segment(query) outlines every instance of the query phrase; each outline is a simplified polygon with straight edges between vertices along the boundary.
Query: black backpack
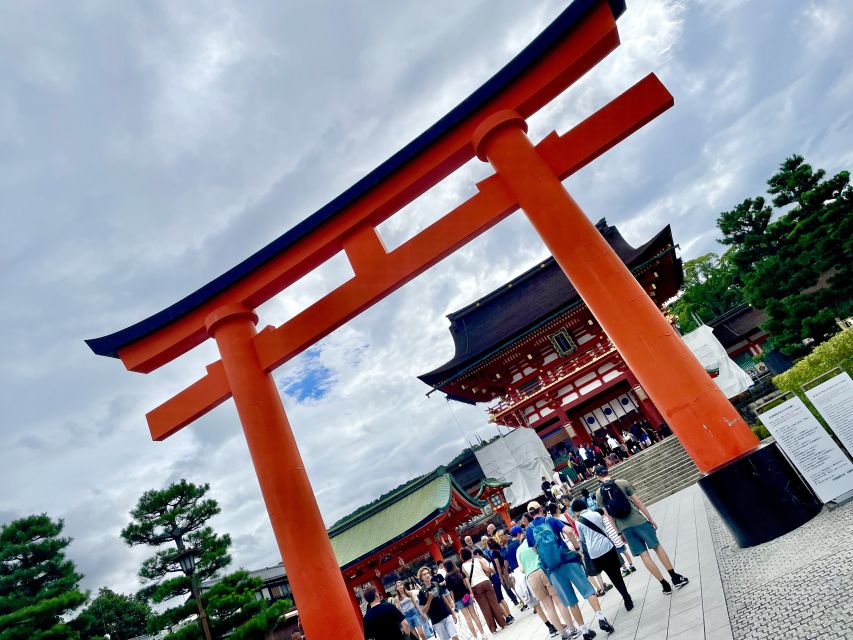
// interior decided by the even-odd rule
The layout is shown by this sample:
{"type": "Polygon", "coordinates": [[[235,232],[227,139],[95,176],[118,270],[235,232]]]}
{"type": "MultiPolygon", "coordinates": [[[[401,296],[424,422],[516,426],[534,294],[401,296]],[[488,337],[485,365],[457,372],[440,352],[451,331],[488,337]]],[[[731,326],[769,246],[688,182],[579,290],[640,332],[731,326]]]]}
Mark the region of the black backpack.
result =
{"type": "Polygon", "coordinates": [[[632,508],[632,504],[623,491],[618,486],[615,481],[610,480],[601,484],[600,488],[603,504],[608,514],[615,518],[625,518],[630,515],[632,508]]]}

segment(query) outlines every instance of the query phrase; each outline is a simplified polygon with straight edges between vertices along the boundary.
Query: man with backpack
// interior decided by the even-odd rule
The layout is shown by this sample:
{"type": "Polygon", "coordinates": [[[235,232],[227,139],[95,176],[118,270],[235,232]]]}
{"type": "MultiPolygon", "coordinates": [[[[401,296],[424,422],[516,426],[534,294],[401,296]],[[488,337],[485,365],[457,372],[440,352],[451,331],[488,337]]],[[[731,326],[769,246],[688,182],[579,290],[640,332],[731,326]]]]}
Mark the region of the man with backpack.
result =
{"type": "Polygon", "coordinates": [[[581,628],[584,640],[595,637],[595,633],[585,625],[579,608],[575,588],[589,603],[596,613],[600,629],[611,634],[615,629],[607,620],[602,611],[594,588],[587,578],[578,551],[579,545],[572,528],[563,521],[552,517],[546,518],[544,508],[537,502],[533,501],[528,504],[527,511],[532,520],[525,533],[528,546],[534,549],[539,557],[540,566],[553,586],[563,604],[572,612],[581,628]],[[561,535],[566,535],[575,549],[571,550],[563,540],[561,535]]]}
{"type": "Polygon", "coordinates": [[[617,590],[622,595],[626,611],[631,611],[634,605],[623,579],[620,569],[620,560],[615,545],[606,532],[603,517],[596,511],[590,510],[583,499],[577,497],[572,504],[572,510],[575,515],[575,520],[581,544],[595,569],[606,573],[617,590]]]}
{"type": "Polygon", "coordinates": [[[664,595],[672,594],[672,586],[680,589],[689,583],[688,579],[674,571],[670,558],[656,536],[657,525],[641,499],[635,493],[634,487],[626,481],[612,479],[606,466],[600,465],[595,468],[595,473],[601,483],[595,494],[598,504],[603,507],[608,518],[621,534],[633,555],[639,556],[647,569],[660,582],[664,595]],[[648,551],[653,549],[672,580],[672,585],[665,579],[650,555],[648,551]]]}

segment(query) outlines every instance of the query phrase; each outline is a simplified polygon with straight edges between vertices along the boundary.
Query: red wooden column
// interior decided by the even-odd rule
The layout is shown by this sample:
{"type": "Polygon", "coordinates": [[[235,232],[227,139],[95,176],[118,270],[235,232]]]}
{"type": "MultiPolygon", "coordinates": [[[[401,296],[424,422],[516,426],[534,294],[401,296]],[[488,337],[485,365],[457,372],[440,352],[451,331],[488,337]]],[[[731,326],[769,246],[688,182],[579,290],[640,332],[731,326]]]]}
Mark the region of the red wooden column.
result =
{"type": "Polygon", "coordinates": [[[450,534],[453,546],[457,554],[460,554],[463,546],[460,538],[458,533],[455,529],[451,529],[450,534]]]}
{"type": "Polygon", "coordinates": [[[495,510],[501,517],[506,527],[509,528],[511,520],[508,513],[509,507],[508,505],[499,508],[495,510]]]}
{"type": "Polygon", "coordinates": [[[337,562],[280,397],[272,376],[261,368],[253,342],[257,315],[246,307],[234,304],[225,306],[207,316],[205,325],[218,346],[228,381],[239,416],[282,558],[307,636],[313,640],[327,640],[363,637],[360,619],[353,613],[352,601],[337,562]],[[330,615],[334,617],[334,625],[327,624],[330,615]]]}
{"type": "Polygon", "coordinates": [[[429,551],[431,556],[434,561],[440,564],[442,563],[444,559],[439,544],[432,538],[428,538],[424,540],[424,541],[429,551]]]}
{"type": "Polygon", "coordinates": [[[477,156],[491,163],[592,313],[670,425],[702,472],[706,473],[756,448],[758,440],[606,241],[563,187],[561,182],[527,137],[525,121],[514,111],[501,111],[485,119],[474,132],[472,140],[477,156]]]}
{"type": "MultiPolygon", "coordinates": [[[[649,398],[642,399],[638,395],[637,398],[642,412],[652,425],[656,429],[665,421],[659,410],[649,398]]],[[[628,380],[635,395],[637,395],[635,388],[638,385],[642,387],[634,374],[629,369],[625,371],[627,380],[628,380]]]]}

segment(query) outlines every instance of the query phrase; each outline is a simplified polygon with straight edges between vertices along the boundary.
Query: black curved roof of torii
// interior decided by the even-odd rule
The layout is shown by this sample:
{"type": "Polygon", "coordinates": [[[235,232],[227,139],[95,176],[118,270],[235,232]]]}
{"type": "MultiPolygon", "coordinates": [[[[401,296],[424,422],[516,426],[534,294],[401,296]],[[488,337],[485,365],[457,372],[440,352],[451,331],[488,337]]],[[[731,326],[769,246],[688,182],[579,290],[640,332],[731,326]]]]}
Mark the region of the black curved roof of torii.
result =
{"type": "MultiPolygon", "coordinates": [[[[216,296],[296,243],[315,229],[332,219],[344,209],[414,158],[497,95],[564,38],[580,21],[588,11],[603,0],[575,0],[524,49],[492,77],[428,129],[341,194],[245,260],[174,304],[137,323],[106,336],[85,340],[95,354],[116,357],[118,350],[145,336],[166,326],[216,296]]],[[[625,9],[625,0],[606,0],[614,17],[619,18],[625,9]]]]}
{"type": "MultiPolygon", "coordinates": [[[[500,347],[526,334],[541,321],[582,302],[579,295],[552,256],[480,299],[447,316],[451,323],[449,328],[455,345],[455,355],[444,364],[417,377],[434,388],[438,388],[486,357],[500,347]]],[[[674,245],[670,225],[666,226],[651,239],[639,247],[631,247],[615,226],[608,226],[603,218],[596,226],[619,257],[630,268],[636,268],[674,245]]],[[[680,287],[682,274],[679,267],[676,284],[680,287]]],[[[450,394],[453,398],[465,402],[471,401],[450,394]]]]}

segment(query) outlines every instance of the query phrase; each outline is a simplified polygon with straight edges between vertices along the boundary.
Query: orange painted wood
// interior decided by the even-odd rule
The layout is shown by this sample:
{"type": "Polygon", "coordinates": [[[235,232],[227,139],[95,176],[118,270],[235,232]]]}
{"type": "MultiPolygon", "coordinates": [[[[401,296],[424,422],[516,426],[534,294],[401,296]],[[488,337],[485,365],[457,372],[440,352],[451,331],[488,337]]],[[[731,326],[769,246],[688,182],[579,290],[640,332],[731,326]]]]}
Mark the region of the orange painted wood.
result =
{"type": "Polygon", "coordinates": [[[352,597],[340,571],[300,454],[277,388],[271,374],[262,369],[253,346],[256,316],[249,310],[232,307],[208,320],[211,333],[216,340],[270,520],[306,634],[310,638],[363,638],[360,621],[352,612],[352,597]]]}
{"type": "Polygon", "coordinates": [[[518,124],[517,114],[506,113],[502,124],[491,121],[489,131],[476,133],[482,144],[477,154],[485,156],[517,199],[522,209],[587,306],[702,472],[706,473],[756,448],[758,440],[641,286],[565,189],[561,181],[518,124]]]}
{"type": "Polygon", "coordinates": [[[480,110],[367,194],[323,226],[224,292],[164,328],[121,349],[118,354],[127,369],[147,374],[208,339],[203,322],[207,315],[223,305],[237,303],[254,309],[327,260],[341,249],[342,237],[367,223],[377,226],[472,158],[471,133],[486,115],[500,109],[514,109],[526,117],[536,112],[593,67],[619,44],[615,20],[606,3],[602,2],[590,10],[572,34],[546,54],[517,81],[480,110]]]}
{"type": "MultiPolygon", "coordinates": [[[[341,241],[357,275],[278,328],[269,327],[260,332],[255,342],[263,367],[269,371],[302,352],[359,313],[406,283],[516,210],[519,204],[494,175],[478,183],[478,193],[393,251],[386,252],[374,228],[367,226],[352,232],[341,241]]],[[[654,75],[650,74],[604,107],[561,136],[551,133],[536,147],[553,172],[564,179],[652,120],[673,104],[672,96],[654,75]]],[[[193,384],[193,393],[182,392],[148,414],[149,425],[153,433],[170,435],[223,401],[222,389],[217,381],[206,382],[209,375],[193,384]]]]}

